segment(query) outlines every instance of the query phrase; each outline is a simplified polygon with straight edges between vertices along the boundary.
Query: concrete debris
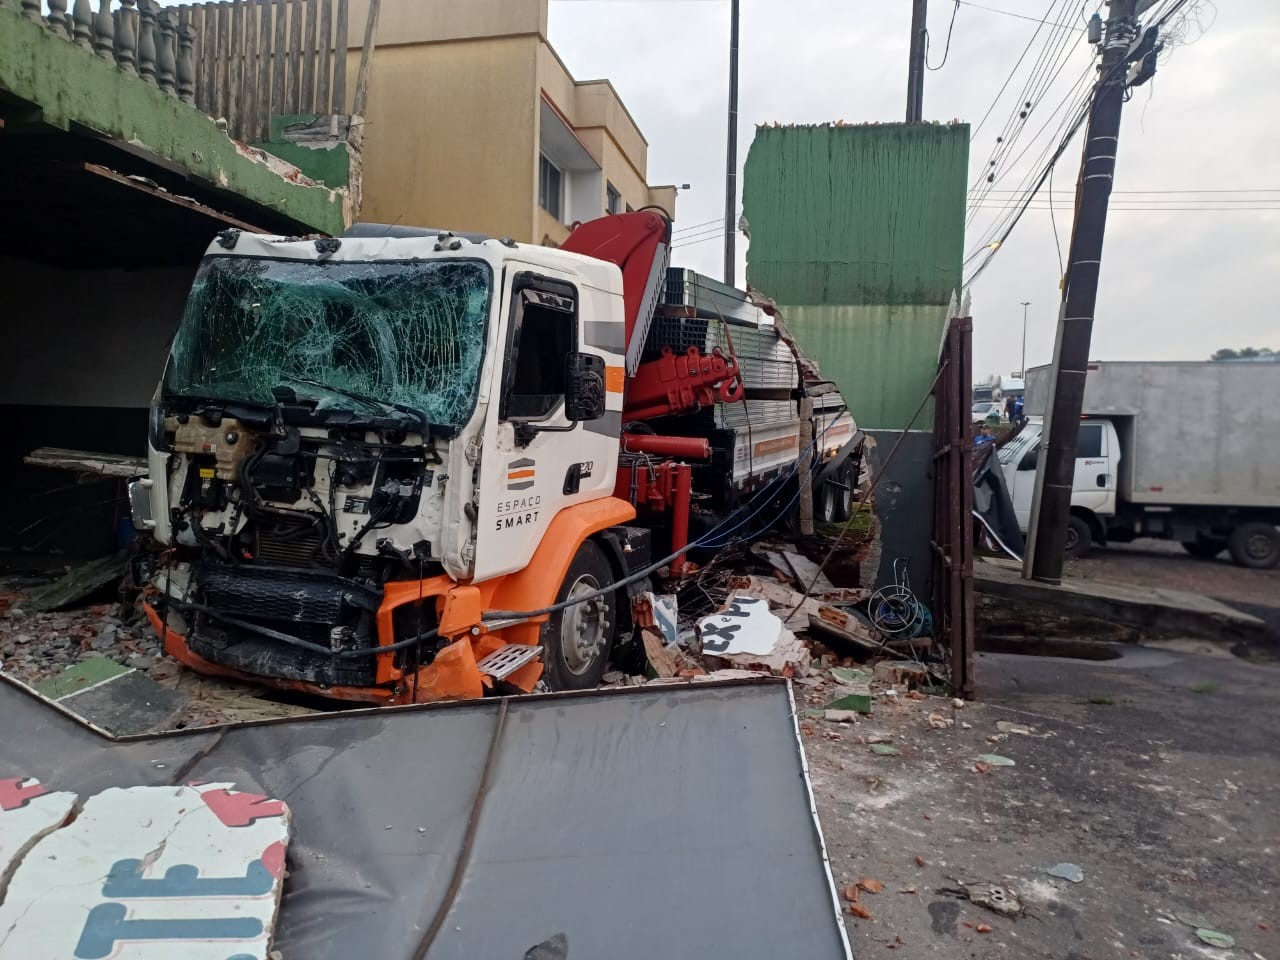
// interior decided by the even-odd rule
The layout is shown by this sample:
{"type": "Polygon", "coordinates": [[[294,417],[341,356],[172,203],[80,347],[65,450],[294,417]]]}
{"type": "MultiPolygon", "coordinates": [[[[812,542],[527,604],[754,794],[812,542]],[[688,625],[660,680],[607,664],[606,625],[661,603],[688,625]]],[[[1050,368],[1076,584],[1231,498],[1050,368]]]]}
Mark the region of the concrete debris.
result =
{"type": "Polygon", "coordinates": [[[878,653],[882,648],[882,643],[877,631],[853,612],[844,610],[824,603],[816,614],[810,614],[809,625],[816,630],[844,641],[865,652],[878,653]]]}
{"type": "Polygon", "coordinates": [[[817,614],[822,605],[816,598],[806,597],[800,592],[779,581],[753,576],[736,578],[730,582],[735,592],[765,599],[772,610],[776,611],[788,618],[783,622],[786,628],[800,633],[808,628],[809,616],[817,614]]]}
{"type": "Polygon", "coordinates": [[[904,686],[910,689],[919,689],[930,685],[928,670],[922,664],[906,661],[882,661],[874,665],[873,676],[876,681],[897,686],[904,686]]]}
{"type": "Polygon", "coordinates": [[[821,593],[835,592],[838,588],[820,569],[818,564],[799,554],[791,551],[783,552],[783,558],[788,566],[795,575],[801,588],[821,593]]]}
{"type": "Polygon", "coordinates": [[[1016,765],[1015,761],[1009,758],[1000,755],[987,753],[979,755],[976,759],[979,762],[984,763],[992,767],[1012,767],[1016,765]]]}
{"type": "Polygon", "coordinates": [[[1067,880],[1074,883],[1081,883],[1084,879],[1084,872],[1079,866],[1073,863],[1063,862],[1054,865],[1045,869],[1045,873],[1054,877],[1067,880]]]}
{"type": "Polygon", "coordinates": [[[1017,917],[1022,913],[1023,908],[1019,897],[1012,889],[988,882],[961,883],[961,894],[971,902],[1004,916],[1017,917]]]}
{"type": "Polygon", "coordinates": [[[843,688],[844,695],[832,701],[826,705],[828,710],[853,711],[869,716],[872,712],[872,694],[868,684],[853,684],[843,688]]]}
{"type": "Polygon", "coordinates": [[[1196,936],[1203,942],[1211,946],[1223,949],[1231,949],[1235,943],[1234,938],[1228,934],[1224,933],[1208,928],[1201,927],[1195,930],[1196,936]]]}
{"type": "Polygon", "coordinates": [[[821,712],[821,717],[826,720],[831,722],[848,723],[853,723],[857,722],[861,711],[848,709],[827,709],[821,712]]]}
{"type": "Polygon", "coordinates": [[[92,595],[124,577],[127,570],[127,559],[122,555],[111,555],[94,560],[69,569],[64,576],[44,589],[31,594],[26,603],[27,609],[40,612],[46,612],[64,609],[92,595]]]}
{"type": "Polygon", "coordinates": [[[872,671],[858,668],[838,667],[833,667],[830,671],[832,679],[838,683],[844,684],[869,683],[873,678],[872,671]]]}
{"type": "Polygon", "coordinates": [[[666,643],[663,633],[656,627],[641,627],[641,636],[647,660],[656,677],[661,678],[670,678],[679,676],[684,670],[700,669],[700,665],[694,660],[676,643],[666,643]]]}
{"type": "Polygon", "coordinates": [[[1006,734],[1028,735],[1032,734],[1031,728],[1025,725],[1001,720],[996,723],[997,729],[1006,734]]]}

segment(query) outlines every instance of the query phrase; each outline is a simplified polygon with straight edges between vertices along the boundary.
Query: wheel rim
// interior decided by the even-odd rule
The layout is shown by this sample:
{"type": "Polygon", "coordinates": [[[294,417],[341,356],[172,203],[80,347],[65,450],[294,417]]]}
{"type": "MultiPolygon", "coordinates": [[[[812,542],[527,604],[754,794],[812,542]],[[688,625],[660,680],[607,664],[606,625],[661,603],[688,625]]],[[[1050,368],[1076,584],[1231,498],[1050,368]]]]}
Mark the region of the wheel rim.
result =
{"type": "MultiPolygon", "coordinates": [[[[608,615],[609,607],[602,596],[565,608],[561,627],[561,652],[567,669],[576,676],[587,672],[599,656],[604,647],[609,627],[608,615]]],[[[598,581],[592,575],[583,575],[576,580],[566,596],[567,601],[593,593],[600,588],[598,581]]]]}
{"type": "Polygon", "coordinates": [[[1077,531],[1073,526],[1068,526],[1066,531],[1065,548],[1066,552],[1071,552],[1078,546],[1079,540],[1079,536],[1077,531]]]}
{"type": "Polygon", "coordinates": [[[1272,540],[1264,533],[1255,533],[1246,540],[1245,547],[1247,555],[1252,559],[1261,561],[1270,558],[1274,550],[1272,540]]]}

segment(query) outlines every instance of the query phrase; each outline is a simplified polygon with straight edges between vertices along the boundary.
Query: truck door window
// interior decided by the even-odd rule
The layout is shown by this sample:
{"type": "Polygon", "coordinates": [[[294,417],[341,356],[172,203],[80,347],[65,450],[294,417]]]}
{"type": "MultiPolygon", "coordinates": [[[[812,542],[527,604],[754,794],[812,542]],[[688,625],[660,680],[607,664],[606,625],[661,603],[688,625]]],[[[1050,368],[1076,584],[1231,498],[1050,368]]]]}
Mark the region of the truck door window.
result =
{"type": "Polygon", "coordinates": [[[516,290],[507,369],[507,387],[502,414],[504,418],[531,420],[546,419],[562,403],[566,390],[568,361],[576,346],[576,311],[574,298],[558,292],[566,285],[556,284],[557,292],[526,288],[516,290]]]}
{"type": "Polygon", "coordinates": [[[1102,457],[1102,440],[1103,432],[1101,423],[1090,424],[1085,422],[1079,428],[1077,443],[1077,459],[1097,459],[1102,457]]]}

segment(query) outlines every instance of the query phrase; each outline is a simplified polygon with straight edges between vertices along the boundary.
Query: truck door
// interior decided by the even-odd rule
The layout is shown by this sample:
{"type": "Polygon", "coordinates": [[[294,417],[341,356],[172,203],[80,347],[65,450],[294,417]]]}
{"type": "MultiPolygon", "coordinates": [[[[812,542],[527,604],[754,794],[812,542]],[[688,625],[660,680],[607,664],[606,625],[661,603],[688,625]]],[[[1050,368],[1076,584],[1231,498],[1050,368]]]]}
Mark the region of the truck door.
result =
{"type": "Polygon", "coordinates": [[[1111,424],[1102,420],[1085,420],[1080,423],[1077,444],[1077,450],[1071,502],[1073,506],[1085,508],[1095,513],[1105,513],[1113,511],[1116,477],[1109,455],[1109,440],[1106,428],[1111,424]]]}
{"type": "Polygon", "coordinates": [[[520,272],[509,273],[503,302],[508,328],[498,344],[505,354],[494,369],[498,374],[481,447],[476,515],[475,580],[480,581],[525,568],[555,515],[568,505],[611,495],[615,481],[619,413],[591,422],[572,422],[566,415],[566,396],[572,359],[580,350],[601,356],[600,370],[606,363],[621,364],[621,358],[604,351],[596,351],[582,344],[580,312],[595,319],[600,310],[615,310],[621,328],[621,303],[600,302],[599,292],[540,272],[520,272]]]}

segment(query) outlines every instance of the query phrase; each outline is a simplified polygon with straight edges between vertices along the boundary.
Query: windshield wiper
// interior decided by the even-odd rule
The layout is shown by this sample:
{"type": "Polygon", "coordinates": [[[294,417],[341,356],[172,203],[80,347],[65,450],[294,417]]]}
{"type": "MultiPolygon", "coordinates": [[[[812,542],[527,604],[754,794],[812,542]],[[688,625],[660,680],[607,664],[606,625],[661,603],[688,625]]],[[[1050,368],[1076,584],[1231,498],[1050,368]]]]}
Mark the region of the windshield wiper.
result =
{"type": "Polygon", "coordinates": [[[428,421],[424,414],[404,404],[383,400],[346,388],[338,387],[315,380],[280,373],[281,378],[288,381],[316,387],[364,403],[381,411],[393,410],[411,417],[418,425],[421,431],[425,433],[428,427],[428,421]]]}

